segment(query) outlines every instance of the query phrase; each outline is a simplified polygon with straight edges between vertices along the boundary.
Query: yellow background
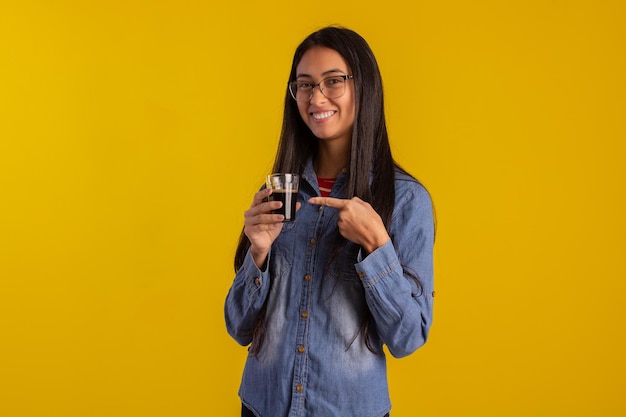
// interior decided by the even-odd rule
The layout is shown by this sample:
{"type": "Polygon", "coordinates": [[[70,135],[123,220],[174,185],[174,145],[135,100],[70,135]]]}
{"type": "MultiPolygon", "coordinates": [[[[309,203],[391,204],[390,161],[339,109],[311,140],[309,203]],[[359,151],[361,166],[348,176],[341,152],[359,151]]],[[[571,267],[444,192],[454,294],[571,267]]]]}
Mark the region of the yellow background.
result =
{"type": "Polygon", "coordinates": [[[622,1],[340,1],[315,3],[284,1],[64,1],[2,1],[0,12],[0,415],[10,417],[161,417],[238,416],[239,404],[236,394],[246,351],[227,336],[223,321],[223,301],[232,279],[232,258],[244,211],[271,165],[281,122],[282,103],[293,50],[310,31],[335,22],[355,29],[367,39],[378,58],[384,78],[390,135],[396,159],[430,188],[438,216],[435,319],[429,342],[411,357],[389,361],[393,416],[626,416],[625,376],[626,204],[624,194],[626,137],[626,9],[622,1]]]}

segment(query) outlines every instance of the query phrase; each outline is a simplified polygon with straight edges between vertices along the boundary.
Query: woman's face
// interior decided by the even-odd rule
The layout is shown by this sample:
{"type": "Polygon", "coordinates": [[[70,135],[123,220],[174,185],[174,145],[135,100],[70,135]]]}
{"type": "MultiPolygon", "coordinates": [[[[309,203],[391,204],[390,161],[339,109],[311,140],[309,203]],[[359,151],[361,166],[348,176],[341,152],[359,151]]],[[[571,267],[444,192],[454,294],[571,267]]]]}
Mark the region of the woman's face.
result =
{"type": "MultiPolygon", "coordinates": [[[[341,97],[329,99],[320,92],[319,87],[314,87],[313,96],[310,101],[297,103],[300,115],[315,136],[319,139],[325,141],[342,141],[344,146],[350,143],[355,116],[354,91],[354,81],[349,79],[345,81],[345,92],[341,97]]],[[[351,75],[350,69],[345,61],[337,51],[323,47],[313,47],[304,53],[296,68],[296,81],[302,81],[316,84],[329,77],[340,75],[351,75]]]]}

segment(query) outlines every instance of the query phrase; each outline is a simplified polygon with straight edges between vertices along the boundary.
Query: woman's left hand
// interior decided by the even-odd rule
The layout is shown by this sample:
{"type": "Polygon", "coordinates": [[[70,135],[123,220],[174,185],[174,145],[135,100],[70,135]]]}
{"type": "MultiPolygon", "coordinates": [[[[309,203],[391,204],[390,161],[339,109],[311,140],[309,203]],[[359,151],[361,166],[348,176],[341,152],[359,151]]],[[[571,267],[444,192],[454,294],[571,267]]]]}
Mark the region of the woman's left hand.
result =
{"type": "Polygon", "coordinates": [[[314,197],[307,200],[311,204],[317,204],[339,209],[339,213],[338,228],[341,235],[348,240],[359,245],[369,253],[386,243],[390,239],[383,222],[381,218],[371,205],[357,197],[350,199],[340,199],[328,197],[314,197]]]}

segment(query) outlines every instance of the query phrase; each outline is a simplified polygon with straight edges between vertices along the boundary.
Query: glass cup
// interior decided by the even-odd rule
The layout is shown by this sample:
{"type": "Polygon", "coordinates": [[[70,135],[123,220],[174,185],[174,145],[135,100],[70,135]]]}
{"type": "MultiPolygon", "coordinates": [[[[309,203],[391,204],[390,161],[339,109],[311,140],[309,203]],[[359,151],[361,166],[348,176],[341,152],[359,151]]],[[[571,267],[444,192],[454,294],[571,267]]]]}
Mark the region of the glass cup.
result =
{"type": "Polygon", "coordinates": [[[299,174],[281,173],[275,173],[267,176],[266,183],[266,187],[273,190],[268,199],[270,201],[281,201],[283,204],[281,208],[272,211],[273,214],[282,214],[284,217],[284,222],[290,222],[295,220],[296,212],[296,203],[298,198],[299,182],[299,174]]]}

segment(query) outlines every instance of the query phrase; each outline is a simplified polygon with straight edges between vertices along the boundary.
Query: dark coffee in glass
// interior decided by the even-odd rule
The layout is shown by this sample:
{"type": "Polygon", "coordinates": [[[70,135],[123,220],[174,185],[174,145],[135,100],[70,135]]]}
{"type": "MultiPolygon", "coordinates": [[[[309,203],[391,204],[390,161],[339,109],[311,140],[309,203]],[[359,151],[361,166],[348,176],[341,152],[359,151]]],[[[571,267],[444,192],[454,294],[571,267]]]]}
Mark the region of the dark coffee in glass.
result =
{"type": "Polygon", "coordinates": [[[280,208],[271,212],[275,214],[282,214],[284,217],[284,222],[294,221],[296,216],[296,203],[298,198],[299,180],[299,176],[296,174],[272,174],[267,176],[267,187],[272,189],[272,194],[268,197],[269,201],[281,201],[284,205],[280,208]]]}

